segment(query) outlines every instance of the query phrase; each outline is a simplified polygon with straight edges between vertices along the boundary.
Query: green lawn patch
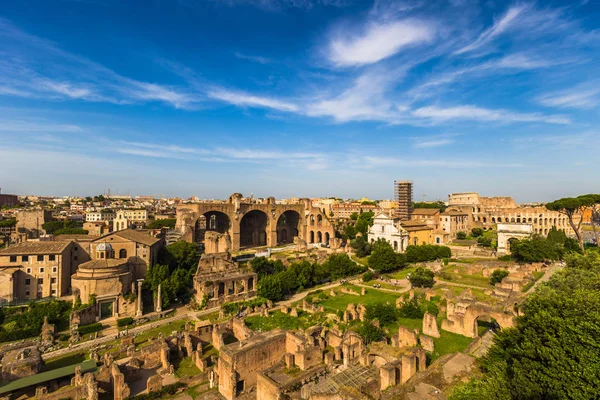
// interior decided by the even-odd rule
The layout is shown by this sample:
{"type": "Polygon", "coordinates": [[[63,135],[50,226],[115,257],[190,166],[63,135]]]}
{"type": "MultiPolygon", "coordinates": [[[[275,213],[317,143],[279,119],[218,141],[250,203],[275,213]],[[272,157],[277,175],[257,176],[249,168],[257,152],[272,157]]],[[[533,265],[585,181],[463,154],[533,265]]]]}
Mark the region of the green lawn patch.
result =
{"type": "Polygon", "coordinates": [[[157,337],[160,332],[165,337],[169,336],[174,330],[180,330],[184,329],[187,319],[180,319],[182,320],[177,320],[158,327],[141,332],[138,336],[135,337],[134,342],[136,348],[141,345],[147,342],[149,337],[157,337]]]}
{"type": "MultiPolygon", "coordinates": [[[[305,319],[298,317],[293,317],[280,311],[272,312],[269,317],[259,316],[250,316],[245,319],[246,325],[250,327],[253,330],[269,331],[278,328],[289,330],[295,330],[299,328],[306,329],[308,326],[304,323],[305,319]]],[[[303,313],[299,313],[300,316],[303,313]]]]}
{"type": "MultiPolygon", "coordinates": [[[[341,293],[340,288],[335,288],[336,296],[327,298],[327,300],[321,301],[317,304],[324,306],[326,311],[335,311],[339,310],[344,311],[349,303],[366,305],[381,302],[390,302],[390,304],[395,304],[396,300],[401,295],[384,291],[380,291],[373,288],[366,288],[366,293],[364,296],[360,295],[353,295],[341,293]]],[[[354,285],[348,285],[343,287],[345,287],[358,293],[361,293],[362,288],[354,285]]]]}
{"type": "Polygon", "coordinates": [[[457,334],[441,330],[440,329],[440,338],[434,338],[434,351],[432,354],[432,361],[446,354],[461,352],[466,349],[473,339],[457,334]]]}
{"type": "Polygon", "coordinates": [[[86,357],[85,353],[72,353],[68,354],[54,358],[48,359],[45,363],[46,369],[48,371],[80,363],[85,361],[86,357]]]}
{"type": "Polygon", "coordinates": [[[388,276],[393,279],[398,279],[398,280],[402,279],[406,279],[408,274],[412,272],[417,268],[415,267],[408,267],[393,273],[385,274],[388,276]]]}
{"type": "Polygon", "coordinates": [[[534,272],[533,275],[533,280],[531,281],[526,285],[522,288],[521,292],[526,292],[530,290],[535,284],[538,280],[542,278],[545,272],[543,271],[539,271],[541,272],[534,272]]]}
{"type": "Polygon", "coordinates": [[[201,372],[192,360],[192,357],[184,357],[179,363],[176,368],[175,373],[178,378],[187,377],[195,376],[201,373],[201,372]]]}

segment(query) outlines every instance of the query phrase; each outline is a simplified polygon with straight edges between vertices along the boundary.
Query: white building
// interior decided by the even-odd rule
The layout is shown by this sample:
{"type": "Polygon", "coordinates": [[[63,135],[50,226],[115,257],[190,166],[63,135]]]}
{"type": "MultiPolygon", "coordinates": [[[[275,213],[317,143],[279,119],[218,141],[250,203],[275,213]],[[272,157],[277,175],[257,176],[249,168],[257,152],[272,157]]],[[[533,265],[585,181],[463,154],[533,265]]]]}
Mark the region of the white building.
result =
{"type": "Polygon", "coordinates": [[[104,211],[98,211],[90,212],[86,213],[86,222],[112,222],[115,218],[116,214],[114,212],[106,210],[102,210],[104,211]]]}
{"type": "Polygon", "coordinates": [[[409,244],[409,234],[400,224],[399,220],[395,220],[384,213],[380,213],[374,217],[374,223],[370,228],[368,234],[368,242],[373,243],[381,238],[386,240],[393,247],[396,252],[404,252],[409,244]]]}
{"type": "Polygon", "coordinates": [[[130,228],[136,225],[142,225],[146,224],[148,217],[147,210],[143,209],[128,209],[124,210],[118,210],[113,221],[113,231],[117,231],[130,228]]]}

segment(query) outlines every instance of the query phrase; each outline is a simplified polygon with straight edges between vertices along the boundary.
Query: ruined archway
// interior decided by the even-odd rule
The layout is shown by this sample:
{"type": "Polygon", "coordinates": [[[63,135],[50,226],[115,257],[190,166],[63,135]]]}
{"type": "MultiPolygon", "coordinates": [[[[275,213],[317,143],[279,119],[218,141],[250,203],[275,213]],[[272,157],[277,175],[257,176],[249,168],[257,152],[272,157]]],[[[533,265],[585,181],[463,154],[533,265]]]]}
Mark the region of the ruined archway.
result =
{"type": "Polygon", "coordinates": [[[317,233],[317,243],[322,243],[322,233],[323,232],[319,231],[317,233]]]}
{"type": "Polygon", "coordinates": [[[294,237],[298,235],[298,230],[300,219],[300,214],[293,210],[288,210],[281,214],[278,219],[276,227],[277,233],[277,244],[279,245],[289,243],[293,243],[294,237]]]}
{"type": "Polygon", "coordinates": [[[267,237],[268,217],[264,212],[257,210],[252,210],[245,214],[240,221],[240,247],[247,247],[266,246],[267,242],[267,237]]]}
{"type": "Polygon", "coordinates": [[[222,212],[216,211],[208,211],[199,217],[195,224],[194,235],[194,242],[199,243],[204,242],[205,234],[208,231],[214,231],[220,233],[225,233],[229,231],[231,224],[228,215],[222,212]]]}

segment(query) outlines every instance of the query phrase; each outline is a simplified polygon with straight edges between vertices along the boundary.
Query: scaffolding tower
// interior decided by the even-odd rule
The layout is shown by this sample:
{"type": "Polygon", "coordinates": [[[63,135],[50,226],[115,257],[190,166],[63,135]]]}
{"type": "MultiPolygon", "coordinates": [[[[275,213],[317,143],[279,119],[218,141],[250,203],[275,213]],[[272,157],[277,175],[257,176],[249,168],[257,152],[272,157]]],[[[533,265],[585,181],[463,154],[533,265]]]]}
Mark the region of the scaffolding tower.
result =
{"type": "Polygon", "coordinates": [[[413,181],[394,181],[394,196],[396,204],[396,207],[394,211],[394,217],[403,220],[409,220],[413,210],[413,181]]]}

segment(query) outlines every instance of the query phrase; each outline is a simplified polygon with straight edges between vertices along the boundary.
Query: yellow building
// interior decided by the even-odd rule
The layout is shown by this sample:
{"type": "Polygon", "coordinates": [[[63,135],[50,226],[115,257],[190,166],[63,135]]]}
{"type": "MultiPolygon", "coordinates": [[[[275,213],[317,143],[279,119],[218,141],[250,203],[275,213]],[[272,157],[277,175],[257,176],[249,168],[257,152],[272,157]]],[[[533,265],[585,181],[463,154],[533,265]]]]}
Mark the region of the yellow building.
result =
{"type": "Polygon", "coordinates": [[[408,232],[409,238],[409,245],[425,245],[434,244],[434,229],[425,222],[419,221],[414,221],[402,221],[401,226],[408,232]]]}

